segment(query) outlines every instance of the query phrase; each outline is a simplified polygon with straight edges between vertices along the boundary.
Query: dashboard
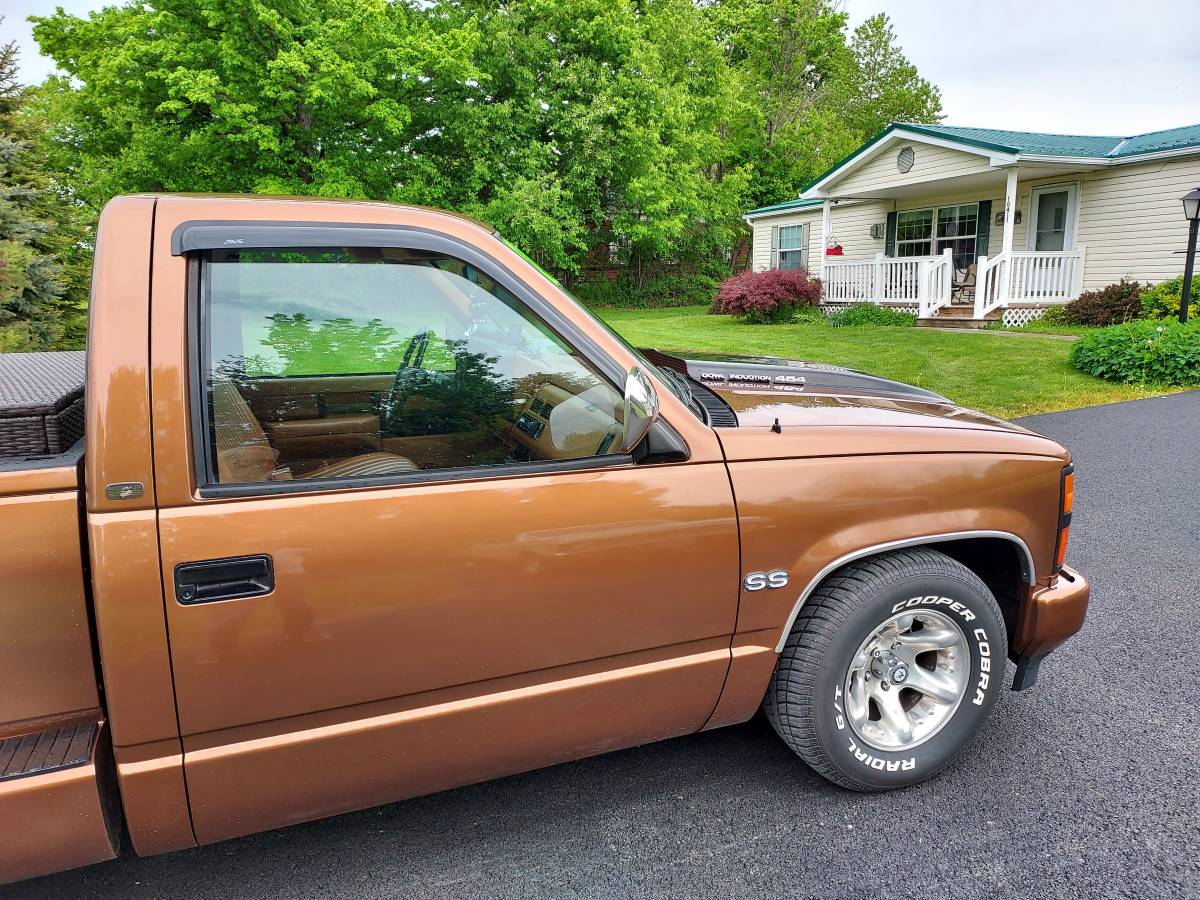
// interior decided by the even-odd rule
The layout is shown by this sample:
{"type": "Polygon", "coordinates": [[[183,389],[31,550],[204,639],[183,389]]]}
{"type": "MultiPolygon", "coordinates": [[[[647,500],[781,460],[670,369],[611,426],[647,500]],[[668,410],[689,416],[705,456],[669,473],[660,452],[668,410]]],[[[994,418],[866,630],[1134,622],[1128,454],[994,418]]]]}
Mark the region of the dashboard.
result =
{"type": "Polygon", "coordinates": [[[623,405],[615,391],[607,385],[598,382],[582,391],[564,386],[557,379],[561,376],[552,376],[540,383],[518,413],[511,432],[512,437],[538,458],[555,460],[605,455],[619,451],[623,429],[623,405]]]}

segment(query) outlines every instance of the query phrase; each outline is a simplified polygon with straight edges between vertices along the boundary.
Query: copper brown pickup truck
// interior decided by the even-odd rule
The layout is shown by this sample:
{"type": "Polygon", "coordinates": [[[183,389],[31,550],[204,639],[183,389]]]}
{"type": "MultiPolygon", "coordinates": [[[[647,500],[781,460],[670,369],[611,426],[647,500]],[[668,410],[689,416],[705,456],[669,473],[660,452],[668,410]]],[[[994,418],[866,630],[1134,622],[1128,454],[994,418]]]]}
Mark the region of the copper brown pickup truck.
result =
{"type": "Polygon", "coordinates": [[[450,214],[386,204],[228,197],[132,196],[111,201],[98,225],[85,384],[82,354],[0,358],[0,879],[9,881],[114,857],[123,827],[138,854],[164,853],[749,719],[761,706],[782,739],[820,775],[862,792],[912,784],[932,776],[960,754],[993,706],[1012,660],[1017,690],[1032,684],[1043,657],[1082,627],[1089,592],[1083,577],[1064,565],[1074,481],[1068,452],[1054,442],[922,390],[838,367],[762,358],[686,358],[630,348],[512,246],[483,226],[450,214]]]}

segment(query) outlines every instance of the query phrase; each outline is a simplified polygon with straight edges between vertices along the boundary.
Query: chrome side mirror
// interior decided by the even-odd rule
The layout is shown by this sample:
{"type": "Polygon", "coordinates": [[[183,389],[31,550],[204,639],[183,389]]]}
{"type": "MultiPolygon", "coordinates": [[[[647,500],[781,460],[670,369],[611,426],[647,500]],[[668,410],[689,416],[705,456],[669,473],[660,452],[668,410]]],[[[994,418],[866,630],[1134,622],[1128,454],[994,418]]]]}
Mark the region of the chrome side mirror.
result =
{"type": "Polygon", "coordinates": [[[622,452],[627,453],[637,446],[649,431],[659,416],[659,400],[653,384],[650,380],[638,367],[634,367],[628,373],[625,385],[624,398],[624,435],[621,447],[622,452]]]}

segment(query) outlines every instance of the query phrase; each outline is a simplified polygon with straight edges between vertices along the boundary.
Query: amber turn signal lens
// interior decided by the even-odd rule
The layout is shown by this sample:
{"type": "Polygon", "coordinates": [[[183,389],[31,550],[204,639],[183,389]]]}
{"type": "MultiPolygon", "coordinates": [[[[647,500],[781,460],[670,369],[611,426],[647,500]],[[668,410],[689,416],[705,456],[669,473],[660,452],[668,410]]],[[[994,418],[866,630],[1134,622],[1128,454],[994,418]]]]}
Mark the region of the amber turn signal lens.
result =
{"type": "Polygon", "coordinates": [[[1069,525],[1061,529],[1059,537],[1055,565],[1055,571],[1061,570],[1064,564],[1069,535],[1069,525]]]}
{"type": "Polygon", "coordinates": [[[1067,515],[1071,513],[1073,505],[1074,473],[1070,472],[1064,476],[1063,485],[1063,505],[1062,514],[1067,515]]]}

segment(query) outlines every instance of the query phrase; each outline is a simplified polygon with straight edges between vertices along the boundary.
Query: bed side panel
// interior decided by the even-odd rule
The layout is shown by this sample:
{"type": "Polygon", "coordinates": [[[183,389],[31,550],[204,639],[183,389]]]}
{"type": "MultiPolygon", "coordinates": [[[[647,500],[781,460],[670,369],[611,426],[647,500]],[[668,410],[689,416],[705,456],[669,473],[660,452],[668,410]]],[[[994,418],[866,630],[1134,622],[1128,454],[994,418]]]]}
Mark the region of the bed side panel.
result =
{"type": "Polygon", "coordinates": [[[95,709],[99,703],[85,593],[81,552],[78,496],[74,490],[19,496],[0,496],[0,622],[0,733],[15,733],[31,723],[95,709]]]}

